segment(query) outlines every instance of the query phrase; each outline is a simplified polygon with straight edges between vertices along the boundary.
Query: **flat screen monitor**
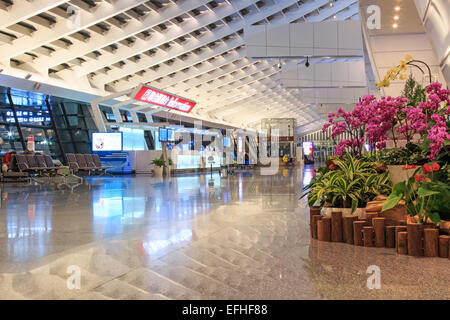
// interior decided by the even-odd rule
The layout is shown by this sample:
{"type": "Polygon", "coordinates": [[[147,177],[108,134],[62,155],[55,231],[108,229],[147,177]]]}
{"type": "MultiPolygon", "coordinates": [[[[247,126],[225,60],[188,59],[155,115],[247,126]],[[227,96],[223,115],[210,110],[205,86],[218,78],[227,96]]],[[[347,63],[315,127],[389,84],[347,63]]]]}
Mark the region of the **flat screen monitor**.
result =
{"type": "Polygon", "coordinates": [[[175,141],[174,138],[175,140],[174,135],[174,130],[170,129],[168,129],[167,132],[167,140],[171,142],[175,141]]]}
{"type": "Polygon", "coordinates": [[[98,132],[92,134],[92,152],[109,151],[123,151],[123,137],[122,132],[98,132]]]}
{"type": "Polygon", "coordinates": [[[223,140],[223,146],[226,147],[231,147],[231,139],[228,137],[224,137],[223,140]]]}
{"type": "Polygon", "coordinates": [[[168,140],[168,129],[163,128],[159,128],[159,141],[162,142],[167,142],[168,140]]]}

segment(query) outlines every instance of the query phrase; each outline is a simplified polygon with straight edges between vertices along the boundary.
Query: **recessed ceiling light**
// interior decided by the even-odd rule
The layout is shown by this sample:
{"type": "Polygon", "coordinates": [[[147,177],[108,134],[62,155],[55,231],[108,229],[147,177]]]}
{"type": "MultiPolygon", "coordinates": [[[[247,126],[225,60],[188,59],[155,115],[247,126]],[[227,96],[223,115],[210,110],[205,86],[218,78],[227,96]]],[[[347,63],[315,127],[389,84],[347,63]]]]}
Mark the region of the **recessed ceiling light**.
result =
{"type": "Polygon", "coordinates": [[[330,2],[329,6],[332,7],[333,6],[333,2],[330,2]]]}
{"type": "Polygon", "coordinates": [[[394,18],[394,20],[399,20],[399,16],[397,15],[395,15],[394,18]]]}
{"type": "Polygon", "coordinates": [[[335,15],[334,14],[333,19],[336,19],[338,17],[335,15]]]}
{"type": "Polygon", "coordinates": [[[398,11],[396,12],[400,11],[400,7],[398,6],[396,6],[395,9],[395,11],[398,11]]]}
{"type": "Polygon", "coordinates": [[[391,26],[395,29],[398,28],[398,24],[396,23],[395,23],[391,26]]]}

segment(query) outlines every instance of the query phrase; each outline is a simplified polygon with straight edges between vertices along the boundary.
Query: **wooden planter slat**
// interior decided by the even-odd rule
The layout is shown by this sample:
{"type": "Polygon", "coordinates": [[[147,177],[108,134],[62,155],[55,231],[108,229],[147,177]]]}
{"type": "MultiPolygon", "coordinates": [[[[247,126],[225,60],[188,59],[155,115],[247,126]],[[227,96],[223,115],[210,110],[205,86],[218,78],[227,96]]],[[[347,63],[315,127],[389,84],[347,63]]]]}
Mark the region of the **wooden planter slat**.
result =
{"type": "Polygon", "coordinates": [[[353,226],[354,244],[354,245],[363,246],[364,242],[363,244],[362,230],[365,225],[366,221],[362,220],[363,221],[359,220],[358,221],[354,221],[353,226]]]}
{"type": "Polygon", "coordinates": [[[397,252],[404,255],[408,254],[408,232],[404,231],[400,231],[402,232],[398,232],[397,237],[398,235],[397,248],[397,252]]]}
{"type": "Polygon", "coordinates": [[[450,257],[449,252],[449,242],[450,236],[445,235],[441,235],[439,238],[439,256],[442,258],[448,258],[450,257]]]}
{"type": "Polygon", "coordinates": [[[374,245],[373,241],[374,227],[370,226],[364,226],[363,229],[363,242],[365,247],[373,247],[374,245]]]}
{"type": "Polygon", "coordinates": [[[313,233],[314,226],[313,221],[313,216],[316,215],[320,215],[320,207],[310,207],[310,235],[313,239],[314,238],[313,233]]]}
{"type": "Polygon", "coordinates": [[[370,225],[374,224],[372,222],[372,220],[375,218],[379,216],[379,212],[367,212],[366,215],[368,221],[370,225]]]}
{"type": "Polygon", "coordinates": [[[386,238],[385,242],[385,246],[388,248],[394,248],[396,247],[395,240],[395,231],[396,227],[394,226],[386,226],[385,229],[386,238]]]}
{"type": "Polygon", "coordinates": [[[423,225],[418,223],[411,223],[407,225],[408,239],[408,255],[415,256],[423,256],[423,245],[422,241],[423,235],[423,225]]]}
{"type": "Polygon", "coordinates": [[[349,244],[353,244],[354,243],[353,230],[353,222],[357,220],[359,216],[355,215],[351,215],[349,216],[344,216],[343,219],[343,241],[349,244]]]}
{"type": "Polygon", "coordinates": [[[375,243],[376,247],[385,247],[385,222],[386,218],[380,217],[376,217],[372,219],[372,221],[375,232],[375,243]]]}
{"type": "Polygon", "coordinates": [[[395,247],[398,248],[398,233],[400,232],[407,231],[407,229],[406,225],[401,225],[403,226],[395,226],[395,247]]]}
{"type": "Polygon", "coordinates": [[[438,247],[439,243],[438,236],[439,238],[439,230],[435,228],[428,228],[424,229],[424,256],[429,257],[438,257],[439,253],[438,247]]]}
{"type": "Polygon", "coordinates": [[[312,216],[313,220],[313,227],[312,234],[314,239],[317,239],[317,221],[318,221],[323,217],[320,215],[314,215],[312,216]]]}
{"type": "Polygon", "coordinates": [[[342,212],[338,211],[331,213],[331,238],[333,242],[342,242],[343,240],[342,219],[342,212]]]}
{"type": "Polygon", "coordinates": [[[318,240],[323,241],[331,241],[331,218],[329,217],[323,217],[322,219],[317,221],[317,230],[318,240]]]}

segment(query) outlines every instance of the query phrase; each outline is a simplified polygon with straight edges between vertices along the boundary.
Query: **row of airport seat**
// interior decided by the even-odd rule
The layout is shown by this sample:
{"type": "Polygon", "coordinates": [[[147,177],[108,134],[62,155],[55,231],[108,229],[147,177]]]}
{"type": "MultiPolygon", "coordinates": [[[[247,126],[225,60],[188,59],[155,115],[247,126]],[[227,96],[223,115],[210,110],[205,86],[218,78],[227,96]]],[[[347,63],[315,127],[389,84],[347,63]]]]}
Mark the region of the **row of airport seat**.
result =
{"type": "Polygon", "coordinates": [[[98,155],[96,154],[78,154],[68,153],[66,154],[69,165],[70,170],[75,174],[79,172],[84,172],[89,174],[94,173],[94,174],[98,173],[101,175],[107,174],[106,170],[113,168],[109,166],[103,166],[98,155]]]}
{"type": "MultiPolygon", "coordinates": [[[[51,176],[58,175],[58,169],[63,168],[55,165],[52,158],[49,155],[33,154],[15,155],[17,167],[20,172],[40,175],[51,176]]],[[[98,155],[94,154],[66,154],[68,160],[70,172],[73,174],[80,172],[86,172],[89,174],[99,174],[101,175],[106,174],[106,170],[112,168],[112,167],[103,166],[98,155]]]]}
{"type": "Polygon", "coordinates": [[[59,167],[55,166],[53,160],[49,155],[32,154],[28,154],[20,155],[18,154],[14,156],[17,163],[17,167],[20,172],[32,173],[42,175],[56,175],[59,167]]]}

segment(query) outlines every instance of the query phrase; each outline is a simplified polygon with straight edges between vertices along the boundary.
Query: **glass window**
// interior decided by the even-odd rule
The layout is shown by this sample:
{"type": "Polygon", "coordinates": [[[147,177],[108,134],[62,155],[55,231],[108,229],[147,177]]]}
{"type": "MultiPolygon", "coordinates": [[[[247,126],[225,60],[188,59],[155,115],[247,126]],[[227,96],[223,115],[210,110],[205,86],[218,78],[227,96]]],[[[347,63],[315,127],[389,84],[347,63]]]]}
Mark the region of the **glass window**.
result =
{"type": "Polygon", "coordinates": [[[71,142],[67,143],[62,143],[62,147],[63,147],[65,153],[75,153],[74,144],[71,142]]]}
{"type": "Polygon", "coordinates": [[[122,118],[122,121],[125,122],[132,122],[132,118],[130,112],[125,110],[120,110],[120,114],[122,118]]]}
{"type": "Polygon", "coordinates": [[[77,130],[73,132],[75,142],[84,142],[89,143],[90,140],[89,135],[87,131],[83,130],[79,129],[81,130],[77,130]]]}
{"type": "Polygon", "coordinates": [[[139,122],[144,122],[144,123],[148,122],[145,114],[143,113],[137,112],[137,114],[139,122]]]}
{"type": "Polygon", "coordinates": [[[76,143],[77,151],[77,152],[82,153],[91,153],[91,148],[90,144],[86,143],[76,143]]]}
{"type": "Polygon", "coordinates": [[[69,130],[65,129],[62,129],[58,130],[58,131],[61,142],[72,142],[69,130]]]}
{"type": "Polygon", "coordinates": [[[104,106],[100,106],[100,109],[104,116],[107,122],[116,122],[116,121],[112,108],[104,106]]]}
{"type": "Polygon", "coordinates": [[[23,149],[19,134],[15,125],[0,125],[0,136],[1,154],[3,155],[7,152],[8,152],[17,151],[15,152],[23,151],[23,149]]]}
{"type": "Polygon", "coordinates": [[[22,127],[22,132],[25,140],[27,140],[29,135],[32,134],[34,137],[35,145],[35,149],[37,152],[41,152],[45,154],[56,155],[60,155],[61,153],[59,149],[54,131],[51,129],[40,128],[28,127],[22,127]]]}

